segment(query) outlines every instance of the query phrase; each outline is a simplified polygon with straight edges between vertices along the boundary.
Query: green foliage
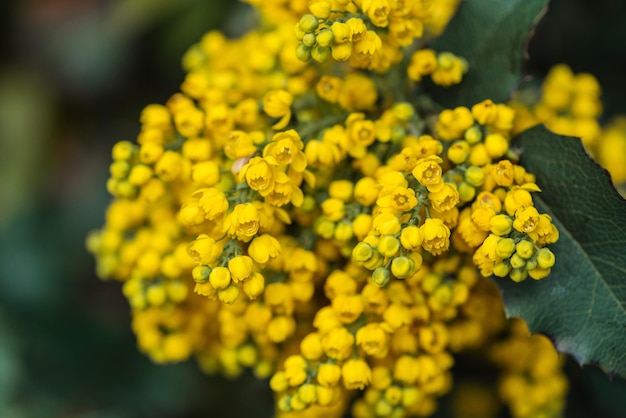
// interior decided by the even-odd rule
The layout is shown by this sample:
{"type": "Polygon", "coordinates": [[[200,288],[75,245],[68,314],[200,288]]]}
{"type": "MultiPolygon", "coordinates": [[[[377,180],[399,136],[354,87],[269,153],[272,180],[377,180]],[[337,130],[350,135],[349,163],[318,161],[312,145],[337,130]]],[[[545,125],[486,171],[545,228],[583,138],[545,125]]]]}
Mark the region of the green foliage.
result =
{"type": "Polygon", "coordinates": [[[459,85],[444,88],[432,85],[429,91],[435,100],[446,107],[469,106],[488,98],[496,102],[504,102],[508,100],[522,78],[522,68],[525,45],[532,29],[544,13],[548,0],[482,0],[462,2],[456,15],[449,24],[442,36],[433,43],[432,47],[438,51],[450,51],[466,59],[469,64],[469,71],[459,85]]]}
{"type": "Polygon", "coordinates": [[[557,135],[540,126],[522,133],[513,143],[522,150],[521,164],[537,176],[537,182],[543,192],[534,196],[538,209],[551,215],[560,233],[559,241],[551,247],[558,260],[548,279],[537,282],[529,279],[519,284],[506,280],[495,280],[502,292],[508,316],[524,317],[532,332],[544,333],[551,337],[560,351],[571,354],[582,364],[597,364],[607,372],[626,376],[626,268],[626,202],[615,190],[608,174],[587,155],[579,139],[557,135]]]}

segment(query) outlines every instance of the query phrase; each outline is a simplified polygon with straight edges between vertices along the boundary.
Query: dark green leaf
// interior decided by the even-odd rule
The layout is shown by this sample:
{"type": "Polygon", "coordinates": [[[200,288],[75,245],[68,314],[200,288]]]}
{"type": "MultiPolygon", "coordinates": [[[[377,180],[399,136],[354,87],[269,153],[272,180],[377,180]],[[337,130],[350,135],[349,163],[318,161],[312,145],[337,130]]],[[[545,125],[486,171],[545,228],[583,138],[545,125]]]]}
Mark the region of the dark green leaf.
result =
{"type": "Polygon", "coordinates": [[[519,284],[503,279],[495,279],[502,292],[508,316],[523,317],[533,332],[539,332],[550,336],[559,351],[571,354],[582,364],[598,364],[605,372],[626,375],[626,202],[616,191],[607,172],[588,156],[579,139],[557,135],[540,125],[519,135],[513,143],[522,150],[521,163],[527,170],[535,174],[542,192],[534,195],[536,206],[542,212],[549,213],[560,232],[559,241],[551,247],[557,260],[551,274],[540,282],[529,279],[519,284]]]}
{"type": "Polygon", "coordinates": [[[483,100],[489,98],[496,102],[505,102],[516,88],[522,77],[522,66],[525,53],[525,44],[533,27],[545,11],[548,0],[463,0],[457,14],[452,20],[442,36],[432,43],[432,47],[438,51],[449,51],[465,58],[469,64],[469,71],[459,85],[444,88],[432,85],[427,89],[436,101],[447,107],[470,106],[483,100]]]}

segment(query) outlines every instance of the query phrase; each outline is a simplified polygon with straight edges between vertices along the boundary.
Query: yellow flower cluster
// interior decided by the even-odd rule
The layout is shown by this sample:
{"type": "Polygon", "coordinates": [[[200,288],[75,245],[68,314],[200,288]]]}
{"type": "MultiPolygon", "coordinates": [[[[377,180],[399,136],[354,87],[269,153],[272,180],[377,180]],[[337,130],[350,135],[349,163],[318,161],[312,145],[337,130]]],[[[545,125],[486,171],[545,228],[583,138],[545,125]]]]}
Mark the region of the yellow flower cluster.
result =
{"type": "Polygon", "coordinates": [[[612,121],[603,128],[598,140],[594,151],[594,155],[598,162],[610,172],[613,182],[623,186],[626,181],[626,118],[622,117],[612,121]]]}
{"type": "Polygon", "coordinates": [[[410,64],[407,70],[407,75],[411,80],[419,82],[425,76],[430,76],[432,80],[435,84],[447,87],[461,82],[463,74],[467,72],[468,68],[467,62],[463,59],[449,52],[442,52],[438,54],[434,50],[425,48],[417,51],[412,55],[410,64]]]}
{"type": "Polygon", "coordinates": [[[611,173],[614,183],[618,184],[626,182],[626,124],[623,119],[618,118],[602,127],[599,120],[603,107],[600,97],[601,91],[599,83],[593,75],[588,73],[573,73],[569,67],[559,63],[550,70],[543,83],[540,96],[536,98],[531,89],[521,91],[510,105],[517,110],[514,126],[514,132],[520,132],[541,122],[557,134],[580,137],[585,147],[594,158],[611,173]]]}
{"type": "Polygon", "coordinates": [[[599,98],[601,91],[599,84],[593,75],[586,73],[574,74],[568,66],[560,64],[553,67],[545,78],[542,86],[540,100],[531,108],[529,114],[521,111],[516,122],[518,130],[523,130],[530,126],[543,122],[550,130],[563,135],[577,136],[581,137],[585,146],[592,146],[596,142],[601,129],[597,119],[602,111],[602,104],[599,98]]]}
{"type": "Polygon", "coordinates": [[[459,107],[434,114],[433,109],[418,108],[386,87],[384,78],[362,69],[383,72],[395,63],[402,68],[393,76],[428,75],[443,86],[459,82],[466,65],[451,54],[417,51],[410,62],[400,63],[401,48],[420,36],[429,15],[432,28],[441,28],[455,2],[340,1],[301,2],[253,2],[276,17],[296,15],[299,31],[293,37],[293,18],[231,41],[216,31],[208,34],[183,57],[187,74],[180,90],[163,105],[151,104],[140,113],[141,128],[136,142],[123,141],[114,145],[107,188],[114,198],[106,213],[106,225],[89,236],[88,247],[96,256],[99,277],[121,281],[131,307],[139,348],[157,362],[177,362],[195,356],[205,371],[237,376],[245,367],[270,380],[279,413],[306,416],[342,416],[350,404],[354,417],[425,416],[435,411],[436,399],[451,389],[453,353],[486,344],[503,326],[499,298],[482,276],[542,279],[556,261],[547,246],[559,236],[548,215],[537,212],[530,193],[539,191],[533,176],[518,165],[509,144],[515,116],[513,108],[486,100],[470,108],[459,107]],[[350,63],[330,62],[322,66],[301,60],[304,51],[320,62],[324,47],[335,58],[340,45],[348,45],[350,63]],[[434,61],[426,66],[414,57],[428,54],[434,61]]]}
{"type": "Polygon", "coordinates": [[[562,368],[565,358],[554,351],[553,345],[547,337],[538,334],[530,336],[527,326],[522,320],[514,319],[511,324],[509,337],[504,340],[493,344],[489,349],[489,355],[494,363],[500,365],[503,370],[498,383],[498,388],[501,399],[509,406],[512,416],[519,418],[543,416],[548,417],[561,416],[564,407],[565,397],[568,387],[568,382],[562,368]]]}
{"type": "MultiPolygon", "coordinates": [[[[325,62],[331,59],[335,61],[348,61],[353,68],[367,69],[385,73],[389,68],[402,60],[404,48],[412,45],[416,39],[420,39],[426,35],[435,35],[441,32],[457,7],[458,0],[413,1],[381,0],[320,0],[285,2],[254,0],[246,0],[262,10],[266,19],[275,22],[287,20],[296,20],[295,33],[298,40],[297,51],[298,58],[304,61],[314,60],[318,62],[325,62]]],[[[448,72],[458,72],[458,61],[449,56],[444,55],[440,60],[438,75],[448,72]]],[[[448,81],[451,76],[442,76],[448,81]]]]}

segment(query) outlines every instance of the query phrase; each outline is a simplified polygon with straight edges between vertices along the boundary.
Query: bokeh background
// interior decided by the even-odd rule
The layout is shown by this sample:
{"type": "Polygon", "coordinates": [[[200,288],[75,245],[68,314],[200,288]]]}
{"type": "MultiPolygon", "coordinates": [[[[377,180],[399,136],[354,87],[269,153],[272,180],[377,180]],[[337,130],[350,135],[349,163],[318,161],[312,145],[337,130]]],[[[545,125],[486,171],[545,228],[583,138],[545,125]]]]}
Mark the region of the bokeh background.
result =
{"type": "MultiPolygon", "coordinates": [[[[231,0],[0,0],[0,418],[61,417],[68,418],[193,417],[272,417],[272,399],[266,384],[247,376],[235,381],[202,375],[193,362],[169,366],[156,366],[138,352],[130,328],[129,311],[118,284],[101,282],[94,276],[94,263],[84,248],[85,234],[101,225],[109,198],[105,190],[111,146],[118,140],[133,139],[138,132],[138,115],[145,104],[165,102],[179,87],[184,75],[179,62],[185,50],[208,30],[218,27],[235,36],[250,24],[250,13],[244,5],[231,0]]],[[[626,4],[620,0],[554,0],[529,46],[528,74],[541,76],[555,63],[566,62],[575,70],[595,73],[604,87],[605,119],[626,111],[626,38],[622,29],[626,23],[626,4]]],[[[625,417],[626,412],[620,401],[626,390],[623,379],[610,379],[593,367],[581,369],[572,360],[567,365],[572,387],[567,417],[625,417]]],[[[481,372],[480,366],[460,361],[461,381],[481,372]]],[[[443,408],[440,416],[448,416],[449,409],[443,408]]]]}

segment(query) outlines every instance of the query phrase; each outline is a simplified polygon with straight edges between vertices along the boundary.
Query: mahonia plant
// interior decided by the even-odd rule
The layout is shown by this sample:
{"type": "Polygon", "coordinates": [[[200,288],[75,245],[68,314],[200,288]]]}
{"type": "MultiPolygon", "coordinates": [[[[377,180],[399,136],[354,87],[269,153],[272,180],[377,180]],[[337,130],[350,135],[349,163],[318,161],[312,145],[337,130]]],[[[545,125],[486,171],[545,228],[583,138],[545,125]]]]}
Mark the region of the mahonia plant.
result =
{"type": "MultiPolygon", "coordinates": [[[[343,416],[349,407],[354,417],[428,416],[435,411],[437,399],[451,390],[455,354],[468,350],[479,351],[503,371],[498,383],[500,398],[514,417],[561,416],[567,389],[562,360],[547,337],[530,336],[523,322],[506,322],[500,295],[487,277],[514,281],[547,280],[556,261],[550,247],[560,236],[550,216],[535,208],[533,196],[541,187],[518,161],[519,151],[509,146],[513,136],[535,123],[544,123],[556,131],[579,134],[590,147],[600,143],[598,84],[590,75],[575,76],[565,67],[555,68],[545,82],[541,99],[536,103],[486,101],[444,110],[422,93],[423,79],[444,87],[459,84],[470,69],[462,56],[426,48],[427,42],[442,33],[459,1],[318,0],[285,2],[248,0],[263,15],[263,25],[234,40],[215,30],[207,34],[184,55],[185,78],[180,90],[164,104],[150,104],[140,114],[141,129],[135,141],[119,141],[113,148],[107,189],[113,196],[103,227],[88,237],[88,248],[96,256],[99,277],[119,281],[132,310],[132,326],[140,350],[157,363],[179,362],[194,356],[204,372],[235,376],[250,368],[258,378],[269,378],[279,416],[343,416]]],[[[598,158],[623,170],[624,165],[599,146],[598,158]]],[[[619,136],[608,130],[606,143],[619,136]]]]}

